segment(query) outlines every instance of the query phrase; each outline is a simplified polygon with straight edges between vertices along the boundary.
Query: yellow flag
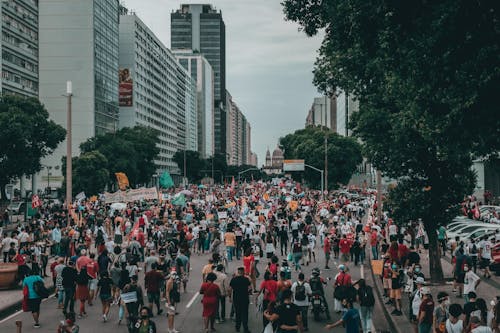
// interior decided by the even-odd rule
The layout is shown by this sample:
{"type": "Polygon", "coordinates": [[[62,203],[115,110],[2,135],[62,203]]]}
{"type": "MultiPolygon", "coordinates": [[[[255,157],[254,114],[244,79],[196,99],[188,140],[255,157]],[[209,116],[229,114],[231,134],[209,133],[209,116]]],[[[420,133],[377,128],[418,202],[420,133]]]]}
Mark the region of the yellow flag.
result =
{"type": "Polygon", "coordinates": [[[297,210],[298,208],[298,203],[297,201],[293,201],[293,200],[289,202],[289,206],[290,208],[293,212],[297,210]]]}
{"type": "Polygon", "coordinates": [[[125,173],[121,172],[117,172],[119,173],[115,173],[116,179],[117,177],[118,186],[120,190],[124,190],[128,187],[130,186],[128,178],[125,173]]]}
{"type": "Polygon", "coordinates": [[[266,201],[269,201],[270,196],[268,195],[270,194],[266,193],[263,195],[263,199],[266,201]]]}

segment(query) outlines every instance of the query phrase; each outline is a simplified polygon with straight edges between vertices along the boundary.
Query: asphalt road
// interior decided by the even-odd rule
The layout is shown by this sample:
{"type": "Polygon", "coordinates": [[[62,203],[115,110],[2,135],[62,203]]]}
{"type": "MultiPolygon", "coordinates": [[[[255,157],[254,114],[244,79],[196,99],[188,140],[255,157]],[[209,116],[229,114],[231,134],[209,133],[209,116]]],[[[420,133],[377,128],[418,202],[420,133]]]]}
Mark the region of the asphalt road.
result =
{"type": "MultiPolygon", "coordinates": [[[[176,309],[179,313],[175,319],[175,328],[183,333],[203,332],[202,308],[201,297],[198,293],[201,282],[201,268],[207,263],[208,255],[194,255],[191,259],[191,274],[187,293],[181,295],[181,302],[176,309]]],[[[39,332],[55,332],[59,322],[64,319],[61,310],[57,309],[56,299],[50,298],[42,302],[40,320],[41,328],[33,328],[33,320],[30,313],[18,312],[6,318],[0,319],[0,332],[16,332],[16,321],[22,321],[23,326],[22,333],[39,332]]],[[[118,306],[112,306],[108,322],[102,322],[100,301],[98,299],[92,307],[87,307],[88,316],[77,320],[81,333],[94,332],[104,333],[119,332],[128,332],[125,325],[117,325],[118,313],[118,306]]],[[[347,263],[354,282],[363,276],[369,285],[373,285],[369,268],[365,261],[365,266],[356,266],[352,263],[347,263]]],[[[259,333],[263,330],[261,314],[256,311],[255,304],[250,304],[249,327],[251,332],[259,333]]],[[[373,322],[377,332],[387,330],[388,325],[381,311],[380,301],[376,300],[373,322]]],[[[304,273],[308,278],[313,267],[324,268],[324,256],[318,244],[316,251],[317,263],[302,267],[304,273]]],[[[339,315],[333,312],[333,292],[332,281],[330,281],[325,291],[329,305],[332,321],[339,319],[339,315]]],[[[215,325],[218,333],[235,333],[235,325],[230,319],[223,323],[215,325]]],[[[153,317],[159,333],[167,333],[167,321],[166,314],[153,317]]],[[[310,312],[309,317],[309,332],[322,332],[326,321],[315,322],[310,312]]],[[[331,270],[321,270],[323,278],[334,277],[337,272],[336,267],[338,263],[335,259],[335,263],[330,262],[331,270]]],[[[229,264],[229,272],[234,271],[237,267],[242,265],[242,261],[234,261],[229,264]]],[[[265,258],[259,265],[259,271],[263,272],[267,262],[265,258]]],[[[292,269],[292,281],[297,280],[297,273],[292,269]]],[[[230,304],[226,303],[226,317],[229,317],[230,304]]],[[[332,332],[342,332],[344,328],[337,328],[332,332]]],[[[143,281],[143,275],[141,271],[139,281],[143,281]]],[[[257,287],[262,279],[262,274],[257,283],[257,287]]],[[[76,311],[80,303],[76,302],[75,307],[76,311]]]]}

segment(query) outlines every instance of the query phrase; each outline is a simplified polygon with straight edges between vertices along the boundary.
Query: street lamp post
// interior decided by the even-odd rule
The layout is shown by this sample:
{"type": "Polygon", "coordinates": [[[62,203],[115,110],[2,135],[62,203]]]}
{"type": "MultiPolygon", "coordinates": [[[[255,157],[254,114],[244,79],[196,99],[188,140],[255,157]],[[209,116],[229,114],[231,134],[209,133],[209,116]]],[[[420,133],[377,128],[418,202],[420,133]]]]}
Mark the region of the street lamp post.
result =
{"type": "Polygon", "coordinates": [[[324,170],[322,170],[307,164],[304,164],[305,167],[308,167],[318,172],[320,172],[321,178],[321,193],[323,199],[324,197],[324,170]]]}
{"type": "Polygon", "coordinates": [[[66,94],[67,92],[67,138],[66,175],[66,198],[68,213],[72,202],[72,82],[67,80],[66,94]]]}

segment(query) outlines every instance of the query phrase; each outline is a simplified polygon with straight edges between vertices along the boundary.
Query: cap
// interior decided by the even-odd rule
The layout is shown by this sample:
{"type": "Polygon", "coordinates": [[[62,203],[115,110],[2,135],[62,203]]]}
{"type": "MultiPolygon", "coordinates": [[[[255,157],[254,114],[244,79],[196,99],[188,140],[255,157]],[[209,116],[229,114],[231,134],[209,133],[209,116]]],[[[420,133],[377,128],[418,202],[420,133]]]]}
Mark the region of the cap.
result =
{"type": "Polygon", "coordinates": [[[416,278],[415,283],[420,284],[425,284],[425,279],[422,277],[420,276],[416,278]]]}

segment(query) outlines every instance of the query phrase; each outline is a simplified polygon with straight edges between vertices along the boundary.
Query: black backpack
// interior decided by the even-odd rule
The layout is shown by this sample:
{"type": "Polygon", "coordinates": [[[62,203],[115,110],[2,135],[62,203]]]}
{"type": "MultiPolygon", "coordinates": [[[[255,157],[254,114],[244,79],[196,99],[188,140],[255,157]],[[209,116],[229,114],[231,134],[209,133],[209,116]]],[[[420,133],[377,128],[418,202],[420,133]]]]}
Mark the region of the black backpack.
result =
{"type": "Polygon", "coordinates": [[[295,291],[295,300],[300,301],[305,301],[306,299],[306,289],[304,283],[297,282],[297,285],[295,291]]]}
{"type": "Polygon", "coordinates": [[[361,305],[371,307],[369,306],[374,306],[375,302],[375,300],[373,292],[371,287],[367,286],[362,290],[361,289],[360,301],[361,305]]]}
{"type": "Polygon", "coordinates": [[[43,281],[35,281],[33,285],[33,288],[36,294],[41,298],[48,298],[50,294],[48,290],[45,286],[43,281]]]}

